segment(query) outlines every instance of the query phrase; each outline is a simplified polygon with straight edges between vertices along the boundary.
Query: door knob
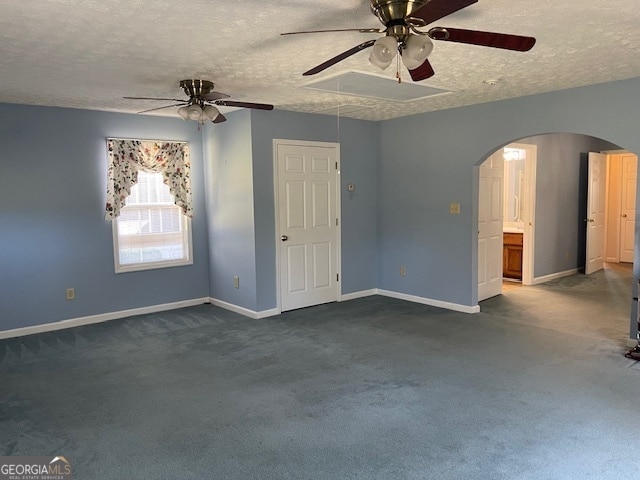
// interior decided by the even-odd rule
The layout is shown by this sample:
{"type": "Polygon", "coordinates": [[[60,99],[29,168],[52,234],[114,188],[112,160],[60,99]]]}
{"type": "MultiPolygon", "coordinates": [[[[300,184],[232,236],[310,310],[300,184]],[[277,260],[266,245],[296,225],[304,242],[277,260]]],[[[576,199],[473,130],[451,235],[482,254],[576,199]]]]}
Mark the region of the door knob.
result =
{"type": "Polygon", "coordinates": [[[286,242],[288,240],[288,236],[286,235],[281,235],[281,241],[286,242]]]}
{"type": "Polygon", "coordinates": [[[627,214],[622,214],[622,217],[625,218],[627,217],[627,214]]]}

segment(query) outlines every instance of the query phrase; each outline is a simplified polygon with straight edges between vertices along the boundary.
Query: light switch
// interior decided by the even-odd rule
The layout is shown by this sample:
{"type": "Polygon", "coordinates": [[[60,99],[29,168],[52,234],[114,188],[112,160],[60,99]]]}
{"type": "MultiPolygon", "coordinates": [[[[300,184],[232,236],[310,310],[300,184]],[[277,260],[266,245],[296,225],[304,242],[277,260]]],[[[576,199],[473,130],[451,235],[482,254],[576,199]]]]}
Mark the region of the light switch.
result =
{"type": "Polygon", "coordinates": [[[450,205],[449,210],[451,214],[460,214],[460,203],[450,203],[450,205]]]}

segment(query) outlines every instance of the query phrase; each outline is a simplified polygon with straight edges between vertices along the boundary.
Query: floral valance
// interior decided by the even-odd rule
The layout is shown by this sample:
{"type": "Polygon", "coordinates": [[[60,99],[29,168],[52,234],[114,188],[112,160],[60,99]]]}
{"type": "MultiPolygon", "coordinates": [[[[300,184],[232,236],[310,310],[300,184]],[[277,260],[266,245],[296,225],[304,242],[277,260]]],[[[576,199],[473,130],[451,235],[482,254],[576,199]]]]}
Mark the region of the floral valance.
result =
{"type": "Polygon", "coordinates": [[[109,221],[119,216],[120,211],[131,191],[131,187],[136,184],[139,170],[144,170],[163,173],[164,184],[169,186],[171,193],[174,197],[176,205],[180,207],[185,215],[189,217],[193,217],[192,195],[191,191],[189,147],[186,143],[115,139],[107,139],[108,161],[108,177],[106,210],[105,219],[109,221]]]}

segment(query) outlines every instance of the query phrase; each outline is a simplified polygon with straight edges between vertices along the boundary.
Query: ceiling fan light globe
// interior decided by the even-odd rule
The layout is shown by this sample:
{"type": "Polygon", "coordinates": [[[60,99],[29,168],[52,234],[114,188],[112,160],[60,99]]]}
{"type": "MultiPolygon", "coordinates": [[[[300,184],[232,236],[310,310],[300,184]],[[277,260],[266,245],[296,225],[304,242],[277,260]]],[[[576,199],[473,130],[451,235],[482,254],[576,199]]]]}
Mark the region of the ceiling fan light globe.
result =
{"type": "Polygon", "coordinates": [[[220,113],[218,109],[214,106],[210,105],[206,105],[203,112],[207,120],[214,120],[220,113]]]}
{"type": "Polygon", "coordinates": [[[402,57],[402,61],[405,66],[408,70],[413,70],[417,68],[421,65],[421,62],[412,59],[405,54],[403,53],[402,57]]]}
{"type": "Polygon", "coordinates": [[[186,121],[187,120],[189,119],[189,112],[187,107],[185,106],[181,106],[177,111],[177,112],[182,119],[186,121]]]}
{"type": "Polygon", "coordinates": [[[197,105],[192,105],[188,107],[188,115],[189,119],[199,121],[201,118],[203,113],[201,108],[197,105]]]}
{"type": "Polygon", "coordinates": [[[411,35],[407,40],[404,48],[403,49],[402,60],[406,67],[410,70],[417,68],[425,62],[433,49],[433,44],[429,37],[425,35],[411,35]]]}
{"type": "Polygon", "coordinates": [[[377,66],[382,69],[386,68],[391,64],[397,53],[397,40],[391,36],[386,36],[379,39],[374,43],[369,59],[372,64],[377,66]]]}

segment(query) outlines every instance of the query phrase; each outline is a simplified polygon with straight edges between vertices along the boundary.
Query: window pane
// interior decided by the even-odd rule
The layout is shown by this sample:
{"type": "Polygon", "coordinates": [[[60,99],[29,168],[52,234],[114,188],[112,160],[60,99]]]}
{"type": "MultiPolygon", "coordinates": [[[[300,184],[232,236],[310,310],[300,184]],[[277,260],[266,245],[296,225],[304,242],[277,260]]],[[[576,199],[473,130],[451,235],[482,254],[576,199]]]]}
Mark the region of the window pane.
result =
{"type": "Polygon", "coordinates": [[[172,195],[168,186],[162,184],[162,188],[160,191],[159,201],[163,203],[173,203],[174,200],[172,195]]]}
{"type": "Polygon", "coordinates": [[[178,232],[181,230],[180,219],[180,213],[179,209],[171,209],[166,207],[162,209],[162,216],[163,232],[178,232]]]}
{"type": "Polygon", "coordinates": [[[136,209],[139,217],[139,229],[137,233],[142,234],[146,234],[151,233],[149,223],[149,213],[148,209],[144,208],[139,208],[141,209],[136,209]]]}
{"type": "Polygon", "coordinates": [[[161,222],[160,213],[159,209],[154,208],[154,209],[149,208],[147,210],[149,217],[149,224],[150,228],[149,229],[151,233],[162,233],[162,227],[161,222]]]}
{"type": "Polygon", "coordinates": [[[163,267],[162,263],[183,264],[191,262],[189,247],[190,232],[180,208],[175,205],[168,186],[164,185],[161,173],[139,171],[138,183],[132,187],[131,193],[114,224],[117,228],[116,246],[119,265],[115,268],[137,266],[144,268],[145,263],[163,267]]]}

